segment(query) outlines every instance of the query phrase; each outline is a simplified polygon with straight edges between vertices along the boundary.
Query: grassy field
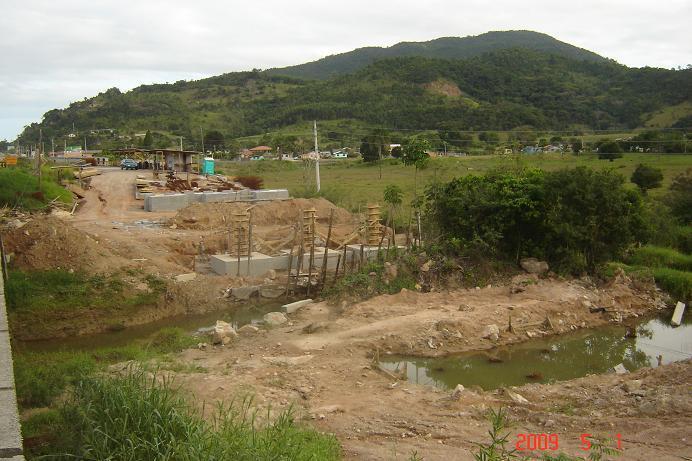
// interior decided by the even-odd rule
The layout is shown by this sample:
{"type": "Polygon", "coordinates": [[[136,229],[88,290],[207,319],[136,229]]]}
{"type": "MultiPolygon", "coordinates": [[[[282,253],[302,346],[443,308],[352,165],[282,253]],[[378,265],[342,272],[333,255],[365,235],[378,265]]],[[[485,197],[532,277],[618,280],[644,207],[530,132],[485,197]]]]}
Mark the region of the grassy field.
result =
{"type": "MultiPolygon", "coordinates": [[[[458,158],[441,158],[431,159],[426,168],[418,171],[418,193],[422,192],[426,184],[435,181],[447,181],[458,176],[483,173],[495,168],[520,166],[550,170],[585,166],[597,169],[612,168],[629,178],[638,164],[643,163],[662,169],[664,176],[663,187],[649,191],[652,196],[663,194],[674,177],[692,166],[692,155],[674,154],[645,154],[633,153],[611,162],[599,160],[596,154],[572,155],[548,154],[516,156],[473,156],[458,158]]],[[[354,212],[369,202],[382,202],[383,190],[389,184],[398,184],[404,191],[404,209],[408,208],[414,196],[414,168],[405,166],[396,160],[384,160],[381,170],[378,164],[367,164],[357,160],[341,160],[321,163],[322,196],[354,212]]],[[[257,162],[223,162],[218,166],[227,174],[257,175],[263,178],[265,188],[287,188],[292,196],[310,196],[315,184],[314,166],[306,167],[301,163],[292,163],[266,160],[257,162]]]]}

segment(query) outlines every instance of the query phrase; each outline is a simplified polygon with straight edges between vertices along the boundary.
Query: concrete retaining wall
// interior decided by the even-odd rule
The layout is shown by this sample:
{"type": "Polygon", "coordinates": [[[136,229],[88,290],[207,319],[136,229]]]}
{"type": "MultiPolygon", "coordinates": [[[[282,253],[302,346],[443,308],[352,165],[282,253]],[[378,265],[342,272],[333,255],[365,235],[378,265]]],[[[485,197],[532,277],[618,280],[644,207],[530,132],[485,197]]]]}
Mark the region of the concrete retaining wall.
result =
{"type": "Polygon", "coordinates": [[[14,381],[13,366],[5,302],[4,285],[1,275],[2,268],[0,266],[0,459],[24,460],[23,451],[14,381]]]}
{"type": "Polygon", "coordinates": [[[289,198],[288,190],[283,189],[277,190],[260,190],[256,191],[248,190],[233,191],[211,192],[199,192],[187,191],[181,194],[149,194],[144,197],[144,209],[149,212],[164,211],[176,211],[196,202],[205,203],[217,203],[222,202],[280,200],[289,198]]]}

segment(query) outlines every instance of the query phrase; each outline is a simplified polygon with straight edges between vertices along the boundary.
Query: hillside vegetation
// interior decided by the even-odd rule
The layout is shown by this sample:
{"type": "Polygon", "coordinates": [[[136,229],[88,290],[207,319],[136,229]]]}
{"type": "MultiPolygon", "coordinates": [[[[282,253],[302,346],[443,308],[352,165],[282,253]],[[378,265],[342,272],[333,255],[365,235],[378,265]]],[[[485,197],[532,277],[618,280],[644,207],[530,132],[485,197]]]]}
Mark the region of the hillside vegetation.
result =
{"type": "Polygon", "coordinates": [[[362,125],[392,127],[403,129],[470,130],[509,130],[514,129],[557,130],[578,128],[597,129],[628,129],[643,126],[649,118],[692,99],[692,70],[634,69],[601,59],[587,59],[579,54],[521,48],[507,48],[463,59],[440,59],[441,50],[457,49],[442,38],[427,56],[397,57],[377,61],[355,72],[324,80],[305,80],[259,71],[231,73],[196,81],[141,86],[125,93],[113,88],[94,97],[46,113],[42,121],[26,128],[19,139],[20,143],[35,142],[42,127],[44,137],[59,138],[71,132],[73,124],[88,138],[89,130],[111,128],[115,132],[88,140],[90,146],[105,148],[122,145],[122,137],[148,130],[154,131],[156,145],[177,144],[175,137],[182,136],[189,145],[199,143],[200,126],[207,132],[217,129],[227,139],[258,134],[313,120],[328,121],[349,120],[362,125]]]}

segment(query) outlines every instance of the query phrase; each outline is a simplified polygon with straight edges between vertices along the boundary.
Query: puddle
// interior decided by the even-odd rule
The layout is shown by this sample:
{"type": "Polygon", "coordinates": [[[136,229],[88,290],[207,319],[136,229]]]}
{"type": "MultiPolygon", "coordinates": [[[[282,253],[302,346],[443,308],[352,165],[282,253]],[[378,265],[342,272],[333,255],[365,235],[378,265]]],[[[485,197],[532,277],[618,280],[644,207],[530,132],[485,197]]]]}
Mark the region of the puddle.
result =
{"type": "Polygon", "coordinates": [[[669,323],[671,314],[667,313],[663,317],[644,320],[638,324],[636,338],[625,338],[626,326],[610,326],[571,333],[556,337],[538,339],[515,345],[495,349],[481,353],[476,352],[440,358],[421,358],[390,356],[380,362],[383,367],[393,372],[405,372],[408,381],[452,390],[458,383],[467,386],[477,385],[486,390],[509,386],[517,386],[532,382],[545,383],[573,379],[587,375],[605,373],[621,362],[630,371],[649,366],[658,367],[658,356],[662,356],[663,364],[692,358],[692,320],[690,315],[686,316],[683,325],[673,329],[669,323]]]}
{"type": "Polygon", "coordinates": [[[201,314],[175,316],[142,325],[134,326],[119,331],[57,339],[24,342],[16,341],[17,350],[28,351],[83,350],[88,350],[97,348],[116,347],[125,346],[135,341],[145,339],[165,327],[178,327],[191,333],[209,331],[217,320],[224,320],[238,328],[246,324],[259,323],[266,312],[281,311],[283,301],[235,307],[224,310],[201,314]]]}

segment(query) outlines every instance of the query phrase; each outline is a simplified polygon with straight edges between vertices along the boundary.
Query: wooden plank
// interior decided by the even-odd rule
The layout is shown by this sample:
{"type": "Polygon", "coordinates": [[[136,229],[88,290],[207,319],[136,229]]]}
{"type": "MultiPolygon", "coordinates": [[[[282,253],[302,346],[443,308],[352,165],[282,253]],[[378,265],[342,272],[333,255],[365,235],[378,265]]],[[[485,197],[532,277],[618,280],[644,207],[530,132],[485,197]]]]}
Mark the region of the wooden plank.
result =
{"type": "Polygon", "coordinates": [[[680,326],[682,322],[682,318],[686,307],[684,303],[680,302],[677,303],[677,304],[671,320],[671,325],[676,326],[680,326]]]}

